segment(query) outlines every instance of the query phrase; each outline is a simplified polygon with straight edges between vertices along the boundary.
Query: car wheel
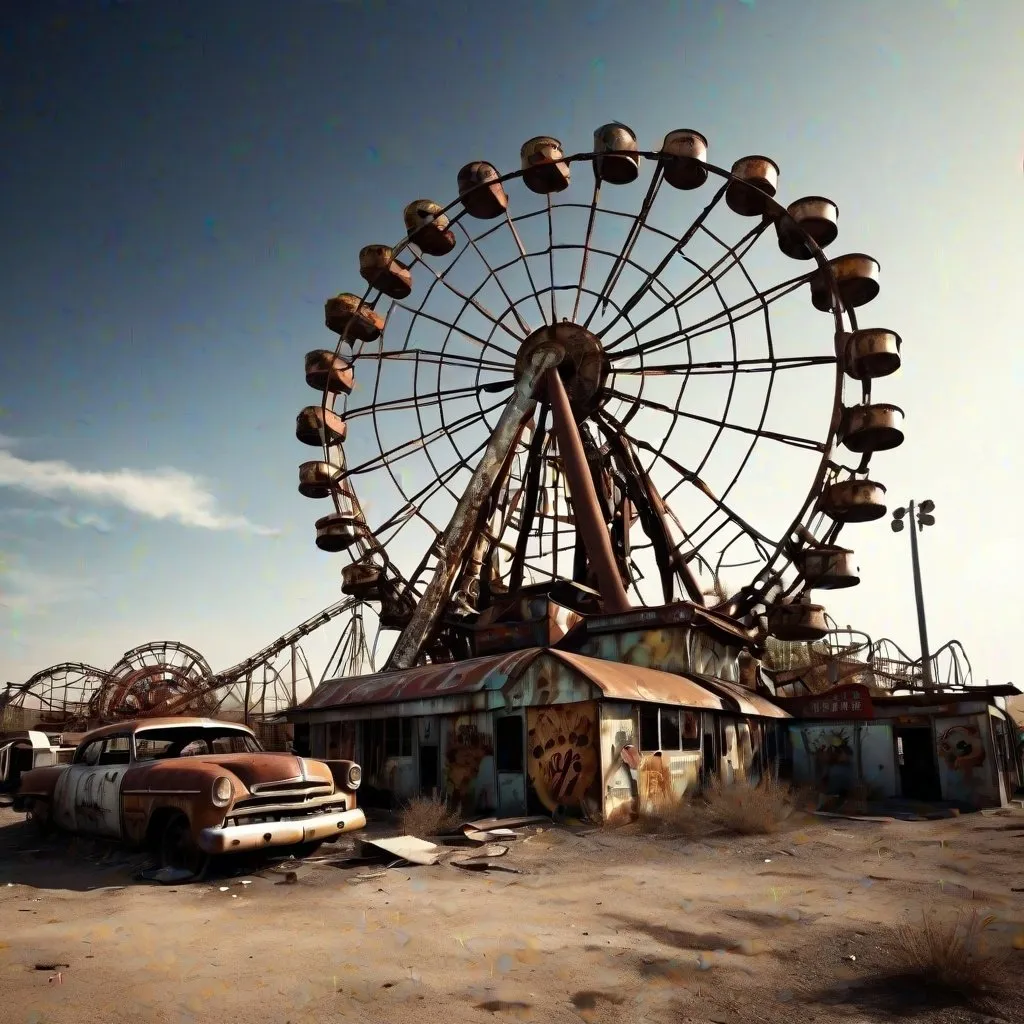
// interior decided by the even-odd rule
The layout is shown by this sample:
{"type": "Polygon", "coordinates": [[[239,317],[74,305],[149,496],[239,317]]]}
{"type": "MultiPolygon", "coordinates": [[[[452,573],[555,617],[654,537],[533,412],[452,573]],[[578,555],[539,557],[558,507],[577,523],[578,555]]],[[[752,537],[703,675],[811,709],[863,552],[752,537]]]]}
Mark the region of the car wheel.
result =
{"type": "Polygon", "coordinates": [[[49,802],[36,800],[30,803],[28,807],[28,819],[38,834],[42,837],[48,837],[53,831],[49,802]]]}
{"type": "Polygon", "coordinates": [[[176,814],[165,823],[160,842],[160,867],[190,871],[198,881],[204,876],[209,863],[209,856],[199,849],[193,840],[190,823],[184,814],[176,814]]]}

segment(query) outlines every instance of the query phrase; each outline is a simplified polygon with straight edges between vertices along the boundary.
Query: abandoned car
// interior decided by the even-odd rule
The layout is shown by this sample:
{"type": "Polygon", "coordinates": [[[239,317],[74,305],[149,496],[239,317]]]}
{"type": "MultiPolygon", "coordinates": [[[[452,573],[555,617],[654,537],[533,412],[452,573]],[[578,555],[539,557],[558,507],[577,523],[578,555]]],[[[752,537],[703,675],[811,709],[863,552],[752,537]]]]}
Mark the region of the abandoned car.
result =
{"type": "Polygon", "coordinates": [[[118,840],[157,851],[162,866],[200,873],[212,855],[275,848],[306,856],[322,843],[366,825],[363,811],[356,806],[356,793],[361,780],[361,767],[350,760],[316,761],[288,753],[264,751],[252,731],[240,724],[195,718],[139,719],[101,727],[84,735],[69,764],[25,771],[14,804],[41,827],[118,840]]]}

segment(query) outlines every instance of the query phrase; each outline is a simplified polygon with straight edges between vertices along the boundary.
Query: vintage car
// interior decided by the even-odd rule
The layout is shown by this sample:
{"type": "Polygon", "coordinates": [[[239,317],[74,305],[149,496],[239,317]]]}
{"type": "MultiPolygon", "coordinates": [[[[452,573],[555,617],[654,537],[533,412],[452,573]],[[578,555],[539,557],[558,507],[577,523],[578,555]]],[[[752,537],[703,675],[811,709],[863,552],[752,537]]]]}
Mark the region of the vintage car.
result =
{"type": "Polygon", "coordinates": [[[211,855],[277,848],[283,852],[307,855],[324,842],[365,826],[364,812],[355,805],[362,769],[352,761],[315,761],[290,753],[264,751],[251,730],[239,724],[196,718],[153,718],[109,725],[85,734],[68,765],[37,768],[22,774],[14,808],[25,811],[44,830],[51,827],[153,848],[163,866],[202,873],[211,855]]]}

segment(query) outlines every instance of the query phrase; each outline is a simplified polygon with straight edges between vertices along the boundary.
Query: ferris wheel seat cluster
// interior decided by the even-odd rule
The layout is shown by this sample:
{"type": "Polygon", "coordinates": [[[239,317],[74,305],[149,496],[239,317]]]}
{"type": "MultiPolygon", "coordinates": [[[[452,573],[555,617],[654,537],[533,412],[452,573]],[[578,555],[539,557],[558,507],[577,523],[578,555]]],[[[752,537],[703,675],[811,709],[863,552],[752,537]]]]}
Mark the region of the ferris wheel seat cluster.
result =
{"type": "Polygon", "coordinates": [[[879,296],[879,262],[864,253],[824,256],[839,235],[839,206],[818,194],[779,204],[780,165],[763,155],[741,157],[727,171],[708,163],[708,138],[688,128],[669,132],[656,152],[643,151],[633,130],[617,122],[596,129],[592,151],[569,156],[558,139],[539,135],[522,144],[519,169],[503,175],[491,162],[474,160],[457,171],[455,201],[414,200],[402,211],[406,235],[396,245],[366,244],[357,255],[364,295],[342,292],[325,302],[325,327],[339,337],[336,348],[310,351],[305,358],[305,382],[322,396],[296,419],[296,438],[324,454],[299,466],[299,494],[333,503],[334,511],[315,520],[317,548],[353,559],[342,571],[342,593],[376,606],[381,629],[402,630],[387,666],[467,656],[466,630],[509,611],[508,595],[578,588],[580,615],[628,602],[709,604],[698,575],[715,578],[717,612],[734,617],[755,635],[807,641],[827,633],[823,606],[811,601],[811,591],[849,588],[861,581],[850,550],[836,543],[841,527],[885,516],[885,486],[868,478],[869,457],[903,444],[903,410],[872,398],[872,382],[901,368],[901,338],[891,329],[858,326],[855,311],[879,296]],[[808,495],[789,526],[769,536],[731,506],[758,442],[776,444],[818,460],[808,495]],[[819,440],[766,426],[776,377],[817,368],[830,375],[833,400],[819,440]],[[822,355],[782,356],[772,332],[770,308],[802,287],[810,291],[810,308],[831,315],[833,335],[822,355]],[[660,231],[650,217],[663,182],[679,196],[700,191],[711,178],[722,184],[685,230],[660,231]],[[777,254],[811,269],[769,288],[759,288],[745,262],[758,240],[771,230],[777,254]],[[626,195],[648,164],[654,170],[639,212],[627,214],[604,201],[606,184],[626,195]],[[755,407],[737,381],[768,380],[761,413],[742,426],[729,413],[755,407]],[[719,569],[756,564],[745,584],[721,595],[719,569]],[[729,243],[715,218],[731,216],[755,222],[738,243],[729,243]],[[590,166],[593,199],[576,203],[573,169],[590,166]],[[684,402],[703,383],[724,396],[725,411],[711,412],[701,397],[684,402]],[[508,185],[520,184],[540,207],[517,214],[508,185]],[[751,356],[752,329],[763,320],[767,355],[751,356]],[[712,303],[712,313],[685,324],[681,310],[712,303]],[[561,241],[556,225],[571,223],[584,241],[561,241]],[[342,446],[354,444],[370,451],[349,466],[342,446]],[[715,374],[733,379],[727,393],[710,387],[715,374]],[[751,555],[747,561],[723,561],[733,545],[751,555]],[[705,511],[676,512],[682,500],[705,503],[705,511]],[[642,254],[660,245],[668,251],[656,265],[642,254]],[[723,346],[717,358],[699,354],[715,338],[723,346]],[[417,306],[407,303],[422,278],[427,290],[417,306]],[[590,286],[599,265],[608,271],[600,290],[590,286]],[[840,447],[858,458],[851,466],[839,464],[840,447]],[[373,418],[371,432],[354,430],[360,417],[373,418]],[[699,434],[704,455],[684,452],[699,434]],[[387,508],[371,527],[367,508],[387,508]],[[494,222],[474,235],[467,226],[474,221],[494,222]],[[675,282],[684,269],[694,279],[684,288],[675,282]],[[368,399],[357,405],[358,377],[368,399]],[[699,256],[698,242],[718,254],[699,256]]]}

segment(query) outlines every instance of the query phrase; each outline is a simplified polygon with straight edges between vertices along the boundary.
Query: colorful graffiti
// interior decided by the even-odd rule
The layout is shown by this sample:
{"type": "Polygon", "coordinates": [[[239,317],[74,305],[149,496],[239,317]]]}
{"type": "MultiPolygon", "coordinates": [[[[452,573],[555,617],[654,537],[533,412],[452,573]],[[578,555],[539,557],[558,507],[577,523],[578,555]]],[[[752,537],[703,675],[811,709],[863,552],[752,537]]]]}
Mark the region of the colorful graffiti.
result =
{"type": "Polygon", "coordinates": [[[590,816],[600,808],[597,709],[596,704],[589,703],[527,709],[529,781],[537,799],[552,813],[581,812],[590,816]]]}
{"type": "Polygon", "coordinates": [[[470,720],[455,719],[452,724],[445,754],[445,774],[446,790],[449,797],[457,806],[472,806],[477,800],[478,781],[484,762],[493,757],[493,748],[490,735],[480,730],[476,723],[470,720]]]}
{"type": "Polygon", "coordinates": [[[849,731],[845,728],[836,728],[821,731],[809,745],[810,752],[813,760],[817,784],[823,787],[827,786],[832,771],[837,768],[845,768],[853,764],[854,752],[849,731]]]}
{"type": "Polygon", "coordinates": [[[985,746],[978,725],[958,724],[948,728],[940,735],[939,752],[949,770],[962,773],[966,782],[971,783],[973,771],[983,765],[986,759],[985,746]]]}
{"type": "Polygon", "coordinates": [[[685,626],[671,626],[619,633],[609,633],[588,638],[580,653],[606,660],[677,673],[696,672],[735,682],[740,680],[738,649],[718,642],[700,630],[685,626]]]}

